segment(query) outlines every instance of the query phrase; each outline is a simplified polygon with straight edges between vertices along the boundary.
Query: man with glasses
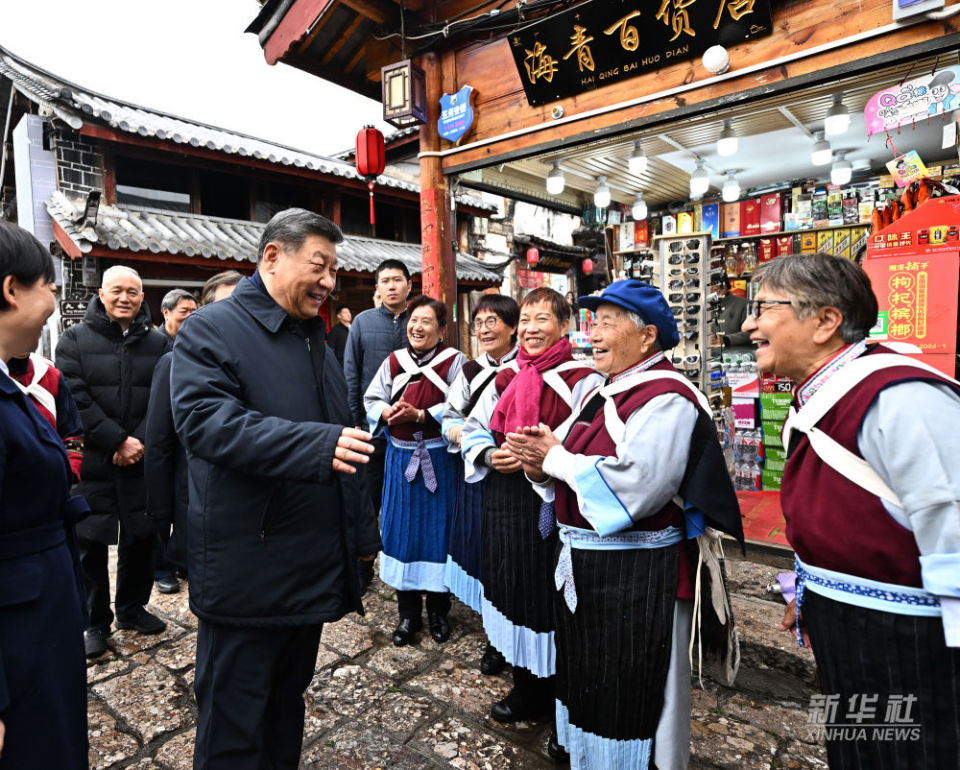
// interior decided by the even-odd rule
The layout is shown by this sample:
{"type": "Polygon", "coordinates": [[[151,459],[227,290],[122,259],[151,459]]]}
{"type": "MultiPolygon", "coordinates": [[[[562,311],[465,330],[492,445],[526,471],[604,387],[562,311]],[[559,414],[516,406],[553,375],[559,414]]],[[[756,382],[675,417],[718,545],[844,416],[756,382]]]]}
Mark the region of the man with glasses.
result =
{"type": "Polygon", "coordinates": [[[719,298],[716,317],[718,331],[710,337],[710,347],[726,350],[736,349],[749,350],[750,343],[748,334],[740,330],[747,316],[747,300],[730,293],[731,284],[729,276],[724,273],[717,290],[719,298]]]}
{"type": "Polygon", "coordinates": [[[134,269],[118,265],[105,270],[98,295],[90,300],[83,323],[68,328],[61,337],[56,350],[56,362],[76,400],[84,426],[85,446],[78,492],[85,496],[93,512],[77,525],[82,569],[86,586],[88,619],[85,637],[86,657],[102,656],[115,614],[111,611],[108,569],[108,545],[119,544],[115,601],[116,627],[151,635],[165,630],[165,624],[145,609],[152,589],[156,538],[154,523],[147,517],[143,459],[147,405],[154,368],[162,355],[172,348],[169,339],[151,327],[149,308],[143,301],[142,282],[134,269]]]}

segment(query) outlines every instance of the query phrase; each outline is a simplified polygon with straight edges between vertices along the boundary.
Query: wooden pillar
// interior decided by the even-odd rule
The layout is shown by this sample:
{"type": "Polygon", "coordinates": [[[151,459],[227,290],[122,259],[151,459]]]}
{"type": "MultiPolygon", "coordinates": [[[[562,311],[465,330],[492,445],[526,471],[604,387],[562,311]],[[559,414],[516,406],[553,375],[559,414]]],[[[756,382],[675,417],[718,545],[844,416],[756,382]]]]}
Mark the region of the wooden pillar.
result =
{"type": "MultiPolygon", "coordinates": [[[[425,157],[420,160],[420,193],[423,294],[436,298],[445,303],[448,309],[448,322],[452,322],[454,306],[457,300],[455,255],[452,239],[448,180],[443,173],[441,158],[425,157]]],[[[436,54],[428,53],[420,60],[426,76],[427,123],[420,128],[420,151],[437,151],[441,148],[437,127],[440,109],[439,100],[443,92],[443,80],[440,63],[436,54]]]]}

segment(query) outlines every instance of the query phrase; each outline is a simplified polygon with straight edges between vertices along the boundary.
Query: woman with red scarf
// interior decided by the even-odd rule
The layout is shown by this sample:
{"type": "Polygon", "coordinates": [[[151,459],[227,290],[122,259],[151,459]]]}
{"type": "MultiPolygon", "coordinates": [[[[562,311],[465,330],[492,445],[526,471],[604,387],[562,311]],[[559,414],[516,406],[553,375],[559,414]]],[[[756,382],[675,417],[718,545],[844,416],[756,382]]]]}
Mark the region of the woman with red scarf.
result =
{"type": "MultiPolygon", "coordinates": [[[[555,663],[552,574],[556,535],[553,507],[543,503],[521,471],[521,460],[503,447],[505,435],[520,426],[543,423],[563,435],[572,414],[572,407],[603,380],[591,366],[575,361],[567,334],[571,311],[562,294],[543,286],[529,293],[521,304],[518,331],[521,348],[516,360],[502,369],[466,421],[461,442],[468,483],[489,475],[483,506],[482,554],[482,580],[485,590],[482,608],[483,624],[491,642],[514,668],[514,687],[508,697],[492,706],[493,719],[509,723],[546,714],[552,710],[555,663]]],[[[564,756],[553,735],[548,750],[553,757],[564,756]]]]}

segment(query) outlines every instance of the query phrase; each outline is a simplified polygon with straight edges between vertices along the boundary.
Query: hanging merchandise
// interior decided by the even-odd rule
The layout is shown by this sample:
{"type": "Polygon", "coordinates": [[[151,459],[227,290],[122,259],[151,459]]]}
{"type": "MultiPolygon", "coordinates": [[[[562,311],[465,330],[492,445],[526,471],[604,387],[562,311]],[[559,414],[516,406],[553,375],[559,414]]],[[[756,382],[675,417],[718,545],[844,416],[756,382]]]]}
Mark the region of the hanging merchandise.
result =
{"type": "Polygon", "coordinates": [[[370,200],[370,224],[375,225],[374,194],[374,187],[375,179],[385,170],[385,145],[383,133],[371,126],[366,126],[358,133],[356,141],[355,163],[357,172],[367,181],[370,200]]]}
{"type": "Polygon", "coordinates": [[[867,136],[886,132],[937,116],[944,116],[960,107],[960,66],[953,65],[911,79],[902,81],[873,95],[867,102],[864,109],[867,136]]]}
{"type": "Polygon", "coordinates": [[[911,183],[925,178],[928,174],[927,168],[914,149],[902,155],[895,155],[894,159],[885,164],[894,179],[897,186],[902,188],[907,186],[911,183]]]}

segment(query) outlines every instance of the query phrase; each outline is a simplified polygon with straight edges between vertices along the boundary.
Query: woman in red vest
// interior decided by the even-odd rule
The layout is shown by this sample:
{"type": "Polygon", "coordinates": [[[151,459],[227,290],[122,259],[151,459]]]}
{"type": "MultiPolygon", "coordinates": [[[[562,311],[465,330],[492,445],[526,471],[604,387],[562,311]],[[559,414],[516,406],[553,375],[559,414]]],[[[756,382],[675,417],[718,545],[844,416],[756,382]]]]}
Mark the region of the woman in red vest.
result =
{"type": "Polygon", "coordinates": [[[867,274],[850,260],[820,254],[781,257],[760,267],[753,276],[758,289],[743,327],[757,347],[758,367],[795,381],[794,401],[782,436],[788,452],[782,485],[782,505],[787,523],[786,533],[797,557],[797,597],[782,627],[793,628],[798,615],[814,651],[823,695],[820,718],[831,768],[956,768],[960,750],[960,465],[960,384],[927,365],[867,340],[879,310],[867,274]]]}
{"type": "MultiPolygon", "coordinates": [[[[590,339],[597,369],[608,377],[602,387],[588,394],[562,444],[546,425],[529,425],[508,434],[506,446],[519,458],[529,478],[539,481],[541,497],[554,502],[561,541],[554,558],[557,665],[556,714],[559,742],[569,751],[572,768],[600,770],[679,769],[688,766],[690,730],[690,667],[688,656],[696,589],[694,566],[704,552],[718,556],[718,528],[743,541],[739,510],[706,398],[664,356],[679,340],[677,324],[663,295],[653,287],[634,279],[612,283],[601,295],[581,298],[580,305],[596,313],[590,339]]],[[[707,558],[718,569],[715,578],[723,585],[718,561],[707,558]]]]}

